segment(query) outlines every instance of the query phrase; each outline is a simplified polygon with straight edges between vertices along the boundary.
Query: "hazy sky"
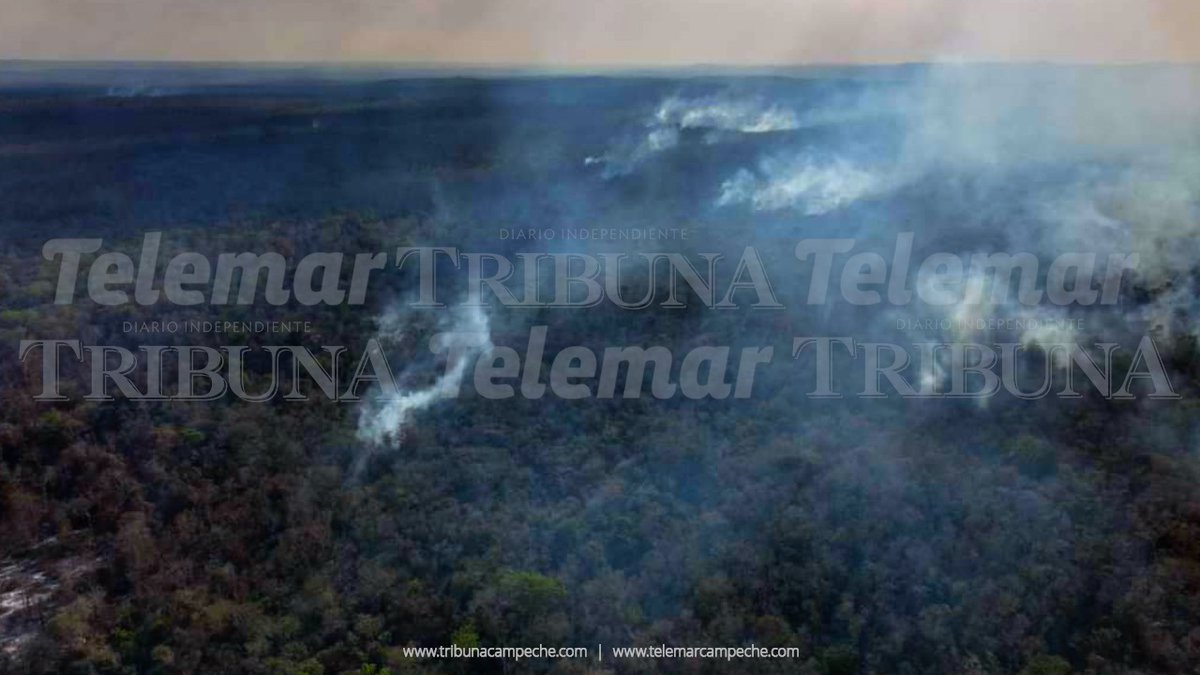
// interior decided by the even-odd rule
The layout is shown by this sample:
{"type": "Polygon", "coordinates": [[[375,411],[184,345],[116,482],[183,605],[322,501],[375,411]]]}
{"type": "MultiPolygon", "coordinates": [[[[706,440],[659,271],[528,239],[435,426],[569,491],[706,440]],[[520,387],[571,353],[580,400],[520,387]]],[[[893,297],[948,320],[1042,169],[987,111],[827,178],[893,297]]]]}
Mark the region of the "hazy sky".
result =
{"type": "Polygon", "coordinates": [[[711,64],[765,64],[958,60],[1038,60],[1083,62],[1200,61],[1200,0],[0,0],[0,58],[203,60],[388,61],[559,66],[605,66],[711,64]]]}

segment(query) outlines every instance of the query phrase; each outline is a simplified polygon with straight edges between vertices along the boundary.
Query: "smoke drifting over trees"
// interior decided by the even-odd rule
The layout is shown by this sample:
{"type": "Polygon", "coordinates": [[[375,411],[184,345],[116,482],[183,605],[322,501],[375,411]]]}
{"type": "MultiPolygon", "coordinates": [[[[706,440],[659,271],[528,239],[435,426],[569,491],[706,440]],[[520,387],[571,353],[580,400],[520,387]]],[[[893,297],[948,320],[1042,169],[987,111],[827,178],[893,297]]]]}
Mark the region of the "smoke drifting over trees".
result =
{"type": "MultiPolygon", "coordinates": [[[[1196,238],[1200,203],[1195,70],[1181,67],[1089,68],[963,66],[812,70],[737,76],[422,78],[374,74],[152,69],[79,77],[65,67],[52,84],[12,86],[0,93],[0,336],[0,544],[17,569],[0,590],[38,599],[1,619],[7,672],[446,672],[497,672],[496,661],[441,663],[403,657],[404,645],[757,645],[797,647],[804,656],[790,661],[603,661],[612,672],[993,673],[1185,673],[1200,665],[1200,571],[1197,445],[1196,238]],[[711,306],[685,282],[676,291],[689,302],[666,308],[669,278],[647,309],[505,306],[466,307],[462,278],[438,276],[445,309],[420,308],[421,280],[414,267],[380,269],[361,305],[308,303],[98,305],[88,296],[82,271],[74,304],[55,304],[59,264],[41,256],[47,238],[98,238],[136,261],[146,232],[163,232],[161,254],[281,251],[289,276],[306,254],[439,246],[504,255],[724,254],[731,270],[750,245],[760,254],[779,308],[758,308],[744,289],[730,310],[711,306]],[[216,402],[83,401],[86,377],[63,382],[69,401],[38,403],[39,369],[18,359],[20,341],[65,338],[135,350],[145,344],[357,346],[375,339],[396,371],[399,400],[216,402]],[[1126,373],[1143,337],[1153,339],[1179,400],[1115,400],[1079,386],[1079,398],[812,398],[813,361],[789,359],[796,336],[847,336],[868,343],[1010,343],[1028,349],[1025,375],[1058,369],[1051,342],[1118,343],[1113,372],[1126,373]],[[1109,303],[1023,303],[966,273],[952,303],[854,304],[832,273],[827,301],[808,303],[817,257],[797,257],[799,241],[853,239],[854,251],[891,259],[901,234],[912,233],[912,259],[1028,252],[1036,258],[1038,289],[1062,254],[1137,255],[1109,303]],[[777,367],[759,369],[749,398],[622,397],[628,376],[613,379],[614,397],[487,397],[476,389],[475,363],[493,347],[525,345],[533,328],[545,327],[544,374],[564,348],[667,345],[675,352],[775,345],[777,367]],[[143,335],[122,323],[161,320],[311,322],[312,331],[143,335]],[[687,228],[687,240],[511,239],[498,233],[526,228],[687,228]],[[445,332],[480,335],[449,362],[428,341],[445,332]]],[[[583,674],[599,664],[532,659],[514,670],[583,674]]],[[[246,360],[245,387],[260,392],[272,369],[269,358],[246,360]]],[[[830,374],[837,391],[861,392],[862,371],[844,367],[830,374]]],[[[916,265],[898,267],[916,294],[916,265]]],[[[1099,292],[1108,274],[1098,264],[1090,281],[1099,292]]],[[[888,281],[862,286],[888,296],[888,281]]]]}

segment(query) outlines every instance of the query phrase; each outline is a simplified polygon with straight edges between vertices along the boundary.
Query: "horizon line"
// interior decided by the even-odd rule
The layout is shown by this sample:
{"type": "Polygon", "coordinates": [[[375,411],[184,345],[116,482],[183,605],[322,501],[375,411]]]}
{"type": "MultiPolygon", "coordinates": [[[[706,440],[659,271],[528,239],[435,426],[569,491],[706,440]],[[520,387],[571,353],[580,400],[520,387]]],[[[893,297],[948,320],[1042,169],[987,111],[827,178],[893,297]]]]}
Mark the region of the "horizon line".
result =
{"type": "Polygon", "coordinates": [[[947,66],[1028,67],[1032,66],[1073,68],[1172,67],[1200,67],[1200,60],[1088,61],[1032,59],[998,60],[955,59],[863,62],[855,61],[824,61],[785,63],[722,63],[716,62],[624,64],[616,63],[583,63],[567,64],[435,61],[398,61],[351,59],[325,60],[263,59],[245,60],[99,58],[0,57],[0,67],[11,65],[59,65],[214,67],[335,68],[384,68],[402,70],[420,70],[459,71],[466,70],[584,72],[620,73],[625,72],[706,70],[743,71],[775,71],[836,68],[855,69],[947,66]]]}

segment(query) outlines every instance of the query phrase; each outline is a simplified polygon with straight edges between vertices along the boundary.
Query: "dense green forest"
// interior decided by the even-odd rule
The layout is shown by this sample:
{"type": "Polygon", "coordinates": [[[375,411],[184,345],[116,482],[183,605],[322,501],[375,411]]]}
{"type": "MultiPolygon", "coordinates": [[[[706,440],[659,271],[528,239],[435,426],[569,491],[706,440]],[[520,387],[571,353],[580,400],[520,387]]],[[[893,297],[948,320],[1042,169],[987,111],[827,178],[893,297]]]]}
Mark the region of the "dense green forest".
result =
{"type": "MultiPolygon", "coordinates": [[[[809,675],[1150,675],[1200,672],[1200,352],[1197,343],[1200,177],[1196,69],[1009,66],[828,68],[720,75],[697,72],[563,76],[446,75],[358,70],[143,64],[12,64],[0,70],[0,672],[73,674],[798,673],[809,675]],[[413,308],[414,270],[393,265],[398,246],[446,246],[495,254],[620,251],[724,254],[731,264],[748,245],[761,252],[783,309],[684,307],[486,308],[491,341],[520,349],[535,326],[547,327],[544,373],[560,348],[664,345],[681,354],[697,346],[774,346],[749,399],[484,397],[467,377],[458,396],[415,411],[394,444],[364,441],[371,401],[291,400],[88,400],[88,370],[66,359],[62,401],[35,401],[43,383],[38,352],[20,358],[22,340],[68,339],[87,345],[251,347],[244,387],[262,392],[272,369],[263,347],[343,345],[353,355],[378,338],[404,387],[422,390],[450,363],[429,348],[455,312],[413,308]],[[907,329],[904,321],[950,318],[961,311],[977,318],[1078,320],[1073,342],[1121,344],[1114,371],[1130,369],[1130,346],[1153,336],[1179,399],[1108,399],[1079,381],[1080,398],[812,398],[813,360],[789,358],[795,336],[853,336],[861,341],[1027,343],[1030,373],[1054,359],[1021,333],[907,329]],[[1075,251],[1142,256],[1113,304],[949,306],[805,302],[813,265],[793,253],[801,238],[850,238],[861,251],[890,252],[901,232],[915,233],[914,255],[1030,252],[1039,264],[1075,251]],[[75,303],[55,304],[59,262],[42,255],[48,239],[87,236],[136,259],[146,232],[162,232],[161,266],[176,253],[277,252],[293,266],[309,252],[390,253],[363,304],[97,304],[79,275],[75,303]],[[405,648],[451,646],[749,646],[794,648],[796,659],[426,659],[405,655],[405,648]],[[687,240],[621,242],[505,240],[502,229],[686,228],[687,240]],[[311,330],[176,333],[130,327],[189,320],[310,322],[311,330]]],[[[839,391],[861,392],[862,367],[835,372],[839,391]]],[[[460,303],[464,274],[443,277],[446,304],[460,303]]]]}
{"type": "MultiPolygon", "coordinates": [[[[6,613],[6,673],[372,673],[542,672],[1017,673],[1183,673],[1200,663],[1200,477],[1194,452],[1200,360],[1194,338],[1177,336],[1162,347],[1183,400],[1118,402],[1099,399],[998,403],[988,408],[942,401],[811,401],[785,372],[764,381],[762,394],[743,402],[624,400],[485,400],[469,394],[425,411],[397,449],[379,451],[355,478],[357,407],[328,400],[212,403],[36,401],[38,362],[16,358],[20,339],[80,337],[87,343],[135,346],[152,338],[122,331],[123,320],[309,318],[315,333],[244,335],[246,344],[361,344],[406,282],[397,272],[380,277],[367,307],[157,307],[52,304],[56,265],[12,246],[0,262],[0,516],[4,598],[36,598],[26,609],[6,613]],[[423,661],[403,657],[403,645],[592,645],[795,645],[805,656],[798,660],[703,661],[423,661]]],[[[179,250],[374,251],[456,233],[440,222],[337,216],[317,222],[258,223],[170,233],[179,250]]],[[[707,334],[727,343],[779,333],[778,320],[688,312],[621,318],[612,308],[498,317],[508,328],[545,324],[565,343],[586,342],[615,325],[630,345],[707,334]]],[[[388,345],[398,361],[423,359],[436,316],[416,316],[406,334],[388,345]]],[[[234,335],[154,335],[154,341],[235,341],[234,335]]]]}

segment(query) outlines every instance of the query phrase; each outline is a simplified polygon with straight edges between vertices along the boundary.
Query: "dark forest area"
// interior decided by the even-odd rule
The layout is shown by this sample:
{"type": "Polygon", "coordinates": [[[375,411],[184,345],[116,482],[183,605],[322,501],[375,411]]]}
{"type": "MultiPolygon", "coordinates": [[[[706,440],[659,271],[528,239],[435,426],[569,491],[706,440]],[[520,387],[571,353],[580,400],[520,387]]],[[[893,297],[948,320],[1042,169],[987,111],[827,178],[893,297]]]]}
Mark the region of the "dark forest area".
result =
{"type": "MultiPolygon", "coordinates": [[[[5,83],[0,105],[0,671],[15,673],[717,673],[1008,673],[1024,675],[1191,673],[1200,667],[1200,354],[1196,334],[1197,112],[1162,103],[1179,72],[1048,68],[938,71],[904,66],[739,77],[281,78],[250,83],[228,74],[201,85],[195,73],[116,73],[101,87],[62,71],[52,83],[5,83]],[[808,396],[813,372],[781,356],[745,400],[485,398],[466,379],[459,396],[422,407],[387,444],[363,440],[369,405],[326,400],[88,401],[85,369],[65,369],[64,402],[38,401],[41,361],[20,355],[21,340],[70,339],[137,350],[140,345],[362,346],[378,338],[409,388],[418,389],[441,367],[427,345],[449,313],[411,308],[412,272],[390,266],[373,279],[365,304],[98,305],[88,299],[82,274],[75,303],[54,303],[60,265],[41,254],[48,238],[90,237],[136,258],[146,232],[161,232],[167,254],[280,251],[292,265],[308,252],[372,253],[428,245],[499,253],[622,250],[629,244],[501,239],[499,230],[524,228],[689,227],[688,241],[638,242],[638,250],[739,253],[747,245],[764,251],[782,311],[594,307],[486,308],[493,342],[520,345],[532,326],[547,326],[553,345],[772,345],[786,355],[796,335],[1025,341],[1039,354],[1037,336],[931,334],[900,330],[896,318],[946,317],[956,308],[808,306],[793,246],[804,237],[850,237],[879,249],[914,231],[919,253],[1030,250],[1043,259],[1072,250],[1137,251],[1142,259],[1115,306],[1060,310],[1082,321],[1077,341],[1132,344],[1153,335],[1179,400],[1068,398],[963,400],[808,396]],[[406,657],[404,646],[597,645],[751,645],[798,647],[799,660],[437,660],[406,657]],[[311,331],[232,334],[130,331],[130,323],[188,321],[310,321],[311,331]],[[1071,107],[1101,94],[1121,99],[1122,113],[1071,107]]],[[[271,364],[247,361],[246,389],[264,387],[271,364]]],[[[985,306],[994,316],[1022,315],[1020,306],[985,306]]]]}

